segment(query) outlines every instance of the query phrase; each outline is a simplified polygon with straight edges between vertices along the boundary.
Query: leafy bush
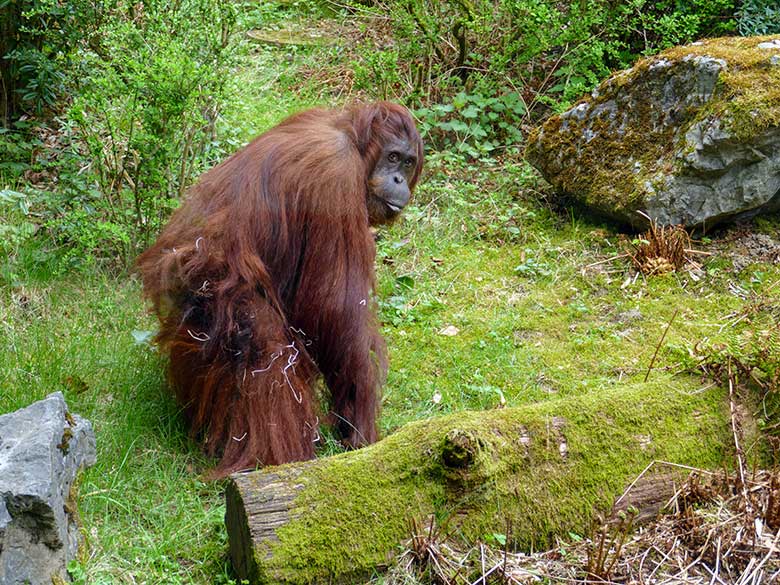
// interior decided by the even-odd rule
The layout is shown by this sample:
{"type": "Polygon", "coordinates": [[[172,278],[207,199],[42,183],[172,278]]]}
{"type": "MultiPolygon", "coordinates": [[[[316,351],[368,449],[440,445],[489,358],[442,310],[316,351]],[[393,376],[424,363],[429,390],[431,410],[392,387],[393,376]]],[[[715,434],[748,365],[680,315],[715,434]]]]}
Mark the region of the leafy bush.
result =
{"type": "Polygon", "coordinates": [[[65,88],[67,68],[73,48],[85,38],[90,37],[100,15],[95,4],[89,0],[76,0],[65,2],[54,0],[0,0],[0,104],[4,105],[0,113],[0,124],[7,126],[26,112],[40,114],[45,108],[53,106],[65,88]]]}
{"type": "Polygon", "coordinates": [[[356,87],[360,89],[372,88],[372,93],[382,99],[391,99],[395,88],[401,83],[397,64],[399,57],[399,49],[390,49],[370,52],[362,56],[360,60],[354,61],[352,65],[354,72],[356,87]]]}
{"type": "Polygon", "coordinates": [[[41,147],[41,141],[31,130],[31,124],[26,121],[18,121],[8,128],[0,127],[0,152],[4,153],[0,160],[0,178],[6,179],[9,183],[18,180],[29,167],[29,163],[36,148],[41,147]]]}
{"type": "Polygon", "coordinates": [[[395,40],[390,49],[373,47],[368,40],[355,65],[357,88],[377,93],[409,96],[413,104],[427,106],[421,111],[423,125],[432,132],[428,137],[437,144],[453,145],[470,156],[479,156],[497,146],[516,144],[519,138],[518,122],[540,117],[551,109],[564,109],[616,69],[629,66],[638,56],[702,37],[733,32],[735,0],[666,0],[618,2],[587,0],[565,3],[550,0],[386,0],[376,5],[376,15],[385,15],[395,40]],[[497,111],[506,95],[513,95],[520,106],[497,111]],[[455,100],[474,102],[462,108],[454,105],[455,100]],[[391,58],[398,64],[394,70],[386,64],[391,58]],[[450,135],[443,140],[441,130],[450,135]]]}
{"type": "Polygon", "coordinates": [[[28,218],[30,214],[29,203],[27,196],[19,192],[6,189],[0,191],[0,208],[3,212],[0,221],[0,254],[10,254],[21,244],[35,233],[36,227],[28,218]],[[12,218],[16,221],[6,221],[12,218]]]}
{"type": "Polygon", "coordinates": [[[418,109],[415,113],[419,119],[420,130],[425,134],[429,144],[439,150],[445,149],[477,158],[493,153],[500,145],[511,147],[522,143],[522,135],[519,129],[520,124],[527,112],[527,108],[519,95],[511,90],[494,97],[485,97],[479,94],[468,94],[461,92],[454,96],[451,102],[444,104],[436,104],[418,109]]]}
{"type": "MultiPolygon", "coordinates": [[[[52,177],[49,195],[41,199],[43,222],[58,243],[73,249],[70,260],[92,256],[116,258],[125,263],[157,232],[191,181],[205,166],[214,137],[214,125],[225,98],[231,54],[228,41],[236,17],[237,5],[216,0],[183,0],[174,3],[152,0],[143,2],[100,0],[61,3],[45,0],[29,2],[18,13],[19,29],[29,36],[8,55],[15,68],[23,102],[39,111],[45,106],[54,118],[47,123],[57,129],[54,147],[33,152],[31,170],[45,169],[52,177]],[[73,97],[67,102],[57,101],[64,86],[73,97]],[[65,40],[55,41],[59,31],[65,40]]],[[[17,138],[5,140],[17,146],[10,171],[19,174],[25,141],[17,138]]]]}
{"type": "Polygon", "coordinates": [[[21,246],[28,242],[35,234],[37,227],[30,217],[30,211],[29,200],[25,194],[12,190],[4,189],[0,191],[0,283],[5,282],[13,283],[19,278],[15,271],[13,259],[21,246]]]}
{"type": "Polygon", "coordinates": [[[578,97],[584,88],[590,87],[614,68],[627,66],[636,56],[707,35],[717,35],[733,31],[734,0],[692,0],[687,2],[635,0],[619,3],[594,0],[562,3],[551,0],[399,0],[380,4],[379,9],[388,14],[397,38],[399,63],[406,63],[415,73],[408,78],[415,80],[413,90],[420,96],[437,97],[451,87],[497,88],[506,85],[507,80],[520,82],[528,89],[556,93],[566,101],[578,97]]]}
{"type": "Polygon", "coordinates": [[[139,14],[131,4],[127,7],[132,18],[118,19],[102,27],[99,47],[80,51],[80,60],[87,75],[67,117],[76,135],[86,146],[100,193],[105,217],[112,223],[129,228],[123,239],[132,248],[146,244],[175,206],[199,167],[213,137],[214,125],[224,95],[226,74],[228,33],[235,17],[233,5],[215,0],[186,0],[176,3],[146,2],[139,14]]]}
{"type": "Polygon", "coordinates": [[[742,5],[737,15],[737,27],[740,35],[744,36],[777,34],[780,33],[780,7],[775,0],[743,0],[742,5]]]}

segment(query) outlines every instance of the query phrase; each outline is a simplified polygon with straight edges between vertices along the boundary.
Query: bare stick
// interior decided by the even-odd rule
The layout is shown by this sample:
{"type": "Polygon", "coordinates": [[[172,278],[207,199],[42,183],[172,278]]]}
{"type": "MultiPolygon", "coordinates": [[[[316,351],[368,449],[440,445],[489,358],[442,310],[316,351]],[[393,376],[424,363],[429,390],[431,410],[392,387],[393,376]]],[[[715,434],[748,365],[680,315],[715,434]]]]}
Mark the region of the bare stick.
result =
{"type": "Polygon", "coordinates": [[[655,362],[657,355],[664,340],[674,320],[679,312],[679,308],[678,307],[666,327],[660,340],[656,347],[645,377],[643,382],[647,382],[651,371],[655,362]]]}
{"type": "Polygon", "coordinates": [[[739,439],[740,431],[737,410],[736,412],[734,381],[734,377],[731,366],[731,362],[729,359],[728,368],[729,401],[731,425],[736,454],[739,475],[740,477],[740,486],[744,503],[748,512],[752,512],[753,507],[749,498],[745,476],[745,467],[744,454],[739,439]]]}
{"type": "Polygon", "coordinates": [[[585,266],[585,270],[586,269],[594,267],[619,259],[624,258],[630,255],[627,253],[621,253],[623,254],[616,255],[606,259],[589,264],[585,266]]]}

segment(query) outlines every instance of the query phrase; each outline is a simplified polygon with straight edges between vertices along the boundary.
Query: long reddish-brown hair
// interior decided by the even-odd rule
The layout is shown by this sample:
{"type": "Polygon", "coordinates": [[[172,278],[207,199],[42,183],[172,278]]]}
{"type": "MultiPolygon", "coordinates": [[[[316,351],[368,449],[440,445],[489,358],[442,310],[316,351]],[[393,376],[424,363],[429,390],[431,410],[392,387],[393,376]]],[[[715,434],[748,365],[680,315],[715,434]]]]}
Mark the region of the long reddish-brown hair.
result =
{"type": "Polygon", "coordinates": [[[314,393],[320,373],[329,391],[331,408],[344,435],[352,434],[355,445],[375,441],[380,386],[386,370],[386,352],[376,324],[372,300],[375,249],[367,209],[370,175],[386,141],[401,136],[417,149],[417,164],[409,187],[414,188],[422,167],[422,141],[406,108],[382,102],[341,111],[314,109],[290,117],[203,175],[155,242],[137,261],[145,292],[160,320],[159,345],[170,354],[170,381],[195,433],[203,438],[206,452],[222,456],[215,476],[254,466],[312,458],[318,430],[319,397],[314,393]]]}

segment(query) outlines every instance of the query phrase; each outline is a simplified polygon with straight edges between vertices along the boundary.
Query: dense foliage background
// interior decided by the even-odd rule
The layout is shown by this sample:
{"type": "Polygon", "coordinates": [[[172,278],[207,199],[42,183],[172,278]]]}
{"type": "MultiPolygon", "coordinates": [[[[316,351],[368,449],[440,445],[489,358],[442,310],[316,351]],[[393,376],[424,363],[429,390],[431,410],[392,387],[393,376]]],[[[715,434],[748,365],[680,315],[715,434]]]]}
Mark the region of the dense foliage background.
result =
{"type": "MultiPolygon", "coordinates": [[[[213,0],[145,1],[118,0],[6,0],[0,3],[0,178],[7,188],[0,194],[2,208],[20,218],[0,223],[0,278],[12,283],[19,246],[34,237],[41,253],[36,257],[57,271],[105,260],[126,267],[140,248],[147,245],[197,174],[236,148],[240,130],[219,123],[222,112],[240,98],[230,74],[251,49],[241,35],[247,28],[274,29],[291,14],[329,17],[332,23],[357,22],[363,31],[331,51],[337,55],[330,75],[320,70],[307,90],[330,102],[343,102],[345,98],[384,98],[402,101],[415,109],[429,148],[473,158],[518,153],[526,129],[546,113],[564,108],[614,70],[624,68],[639,56],[705,36],[766,33],[780,30],[778,11],[771,0],[648,0],[558,2],[550,0],[410,0],[338,3],[321,0],[253,4],[213,0]],[[23,194],[13,187],[26,183],[23,194]]],[[[300,51],[293,43],[287,51],[300,51]]]]}
{"type": "MultiPolygon", "coordinates": [[[[77,583],[234,583],[227,558],[222,486],[199,479],[210,464],[191,438],[164,381],[164,362],[150,343],[156,325],[144,306],[132,261],[153,238],[199,174],[290,113],[314,105],[340,106],[352,100],[391,99],[412,107],[426,142],[426,170],[404,218],[377,239],[378,315],[392,355],[380,426],[385,435],[409,421],[444,413],[537,403],[642,382],[652,372],[652,383],[690,393],[722,391],[725,371],[734,369],[775,390],[780,379],[779,266],[766,258],[780,248],[777,218],[759,218],[750,230],[739,227],[699,241],[701,264],[661,277],[643,279],[626,258],[633,238],[566,210],[522,158],[525,135],[550,113],[565,109],[610,73],[664,47],[708,36],[780,33],[780,11],[775,0],[279,0],[226,2],[222,0],[0,0],[0,341],[0,414],[62,389],[72,409],[94,421],[98,437],[98,464],[83,476],[79,497],[87,546],[70,571],[77,583]],[[662,347],[654,345],[680,309],[662,347]]],[[[776,399],[756,414],[757,424],[778,433],[776,399]]],[[[323,429],[323,454],[340,450],[323,429]]],[[[498,527],[488,542],[506,542],[506,527],[498,527]]]]}

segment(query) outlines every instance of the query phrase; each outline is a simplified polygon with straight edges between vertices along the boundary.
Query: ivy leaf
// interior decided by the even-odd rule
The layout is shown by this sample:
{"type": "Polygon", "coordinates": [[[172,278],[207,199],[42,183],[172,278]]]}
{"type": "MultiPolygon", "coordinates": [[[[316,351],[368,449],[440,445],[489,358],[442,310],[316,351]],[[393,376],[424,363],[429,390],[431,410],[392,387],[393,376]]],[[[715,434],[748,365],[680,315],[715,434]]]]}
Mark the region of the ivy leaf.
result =
{"type": "Polygon", "coordinates": [[[480,112],[475,106],[471,105],[465,108],[462,112],[462,117],[469,119],[474,119],[478,117],[480,112]]]}

